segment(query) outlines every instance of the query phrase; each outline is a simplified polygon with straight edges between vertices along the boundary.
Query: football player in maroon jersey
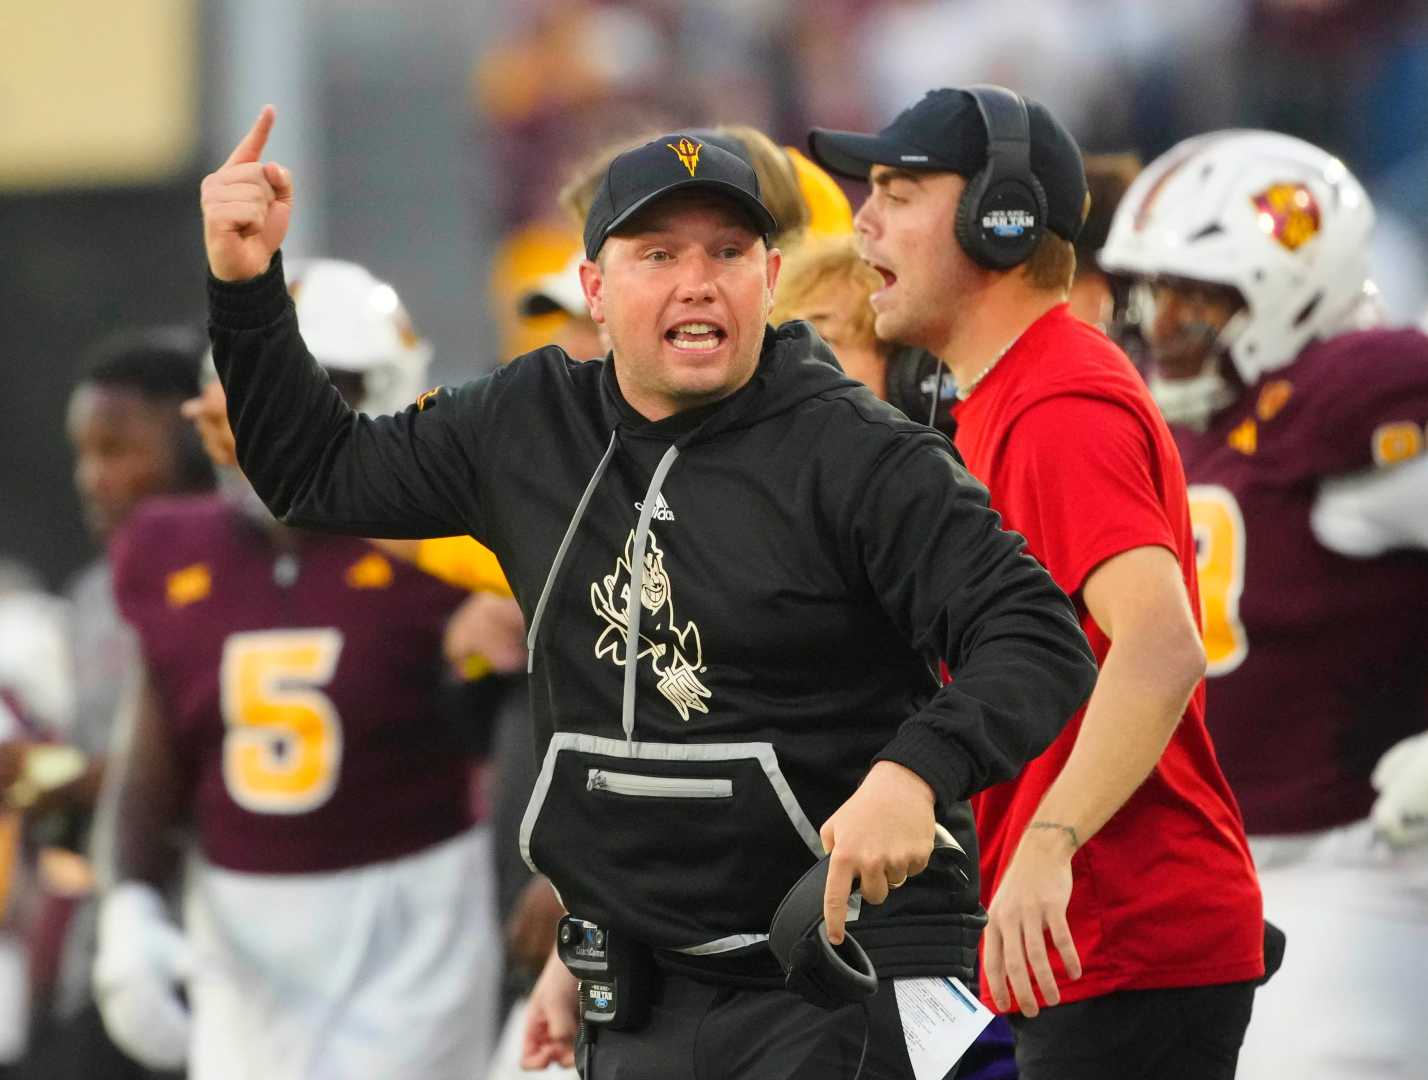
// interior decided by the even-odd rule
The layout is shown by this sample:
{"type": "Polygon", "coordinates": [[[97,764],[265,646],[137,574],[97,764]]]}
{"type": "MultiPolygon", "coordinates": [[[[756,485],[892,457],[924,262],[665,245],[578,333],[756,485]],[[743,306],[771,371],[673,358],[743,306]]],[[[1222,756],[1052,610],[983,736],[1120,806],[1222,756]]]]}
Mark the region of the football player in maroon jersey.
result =
{"type": "Polygon", "coordinates": [[[1190,486],[1209,676],[1208,720],[1223,768],[1240,802],[1261,877],[1266,915],[1290,935],[1284,970],[1258,995],[1241,1059],[1241,1076],[1395,1077],[1420,1074],[1428,1054],[1428,1028],[1421,1020],[1428,968],[1414,958],[1428,955],[1428,846],[1428,741],[1423,736],[1428,677],[1428,459],[1423,456],[1428,408],[1428,337],[1416,330],[1380,327],[1367,264],[1374,209],[1362,187],[1337,158],[1301,140],[1265,131],[1230,131],[1184,141],[1147,167],[1122,200],[1100,260],[1105,269],[1134,278],[1133,310],[1150,350],[1150,386],[1176,436],[1190,486]]]}
{"type": "MultiPolygon", "coordinates": [[[[223,496],[155,502],[130,521],[114,545],[115,598],[143,644],[129,737],[107,795],[101,866],[109,878],[101,912],[95,988],[109,1033],[134,1057],[156,1068],[186,1064],[191,1078],[472,1077],[490,1052],[500,947],[492,903],[489,838],[471,819],[469,766],[437,719],[445,620],[467,595],[357,539],[287,530],[241,490],[216,381],[190,411],[225,478],[223,496]],[[186,825],[196,833],[185,886],[183,932],[168,917],[160,890],[172,871],[171,833],[186,825]]],[[[308,341],[356,407],[383,410],[420,383],[426,356],[393,290],[354,264],[321,259],[294,270],[289,281],[308,341]]]]}

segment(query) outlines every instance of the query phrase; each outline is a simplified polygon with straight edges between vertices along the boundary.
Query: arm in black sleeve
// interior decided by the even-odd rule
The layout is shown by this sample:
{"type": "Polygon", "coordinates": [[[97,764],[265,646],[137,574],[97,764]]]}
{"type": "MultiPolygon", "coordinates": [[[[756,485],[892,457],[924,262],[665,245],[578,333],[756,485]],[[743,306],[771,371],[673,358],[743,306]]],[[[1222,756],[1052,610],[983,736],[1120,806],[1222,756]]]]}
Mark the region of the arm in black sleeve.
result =
{"type": "Polygon", "coordinates": [[[1089,694],[1096,678],[1095,660],[1072,604],[1041,565],[1026,552],[1022,537],[1002,529],[999,515],[989,508],[985,489],[955,459],[936,435],[909,435],[879,463],[866,485],[855,529],[866,572],[887,613],[918,650],[946,661],[954,679],[903,725],[877,758],[902,764],[926,779],[941,800],[956,801],[1016,775],[1025,763],[1048,747],[1089,694]]]}
{"type": "Polygon", "coordinates": [[[210,331],[216,367],[224,385],[241,469],[275,515],[288,524],[377,537],[424,537],[468,533],[480,536],[482,528],[473,432],[488,377],[455,391],[441,390],[396,416],[372,418],[355,413],[332,386],[303,343],[285,284],[280,253],[263,275],[246,282],[228,283],[209,278],[210,331]]]}

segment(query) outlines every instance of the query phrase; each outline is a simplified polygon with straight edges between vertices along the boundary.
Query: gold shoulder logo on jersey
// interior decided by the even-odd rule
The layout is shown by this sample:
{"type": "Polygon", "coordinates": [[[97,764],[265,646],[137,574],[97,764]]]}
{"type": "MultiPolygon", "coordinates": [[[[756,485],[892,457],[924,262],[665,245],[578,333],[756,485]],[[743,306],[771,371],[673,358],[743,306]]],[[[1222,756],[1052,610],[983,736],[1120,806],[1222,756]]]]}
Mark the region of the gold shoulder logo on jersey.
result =
{"type": "Polygon", "coordinates": [[[166,596],[168,605],[173,608],[181,608],[205,599],[212,593],[212,576],[209,566],[204,563],[196,563],[168,574],[166,580],[166,596]]]}
{"type": "Polygon", "coordinates": [[[1379,425],[1371,434],[1371,447],[1375,464],[1380,467],[1391,466],[1413,458],[1423,453],[1425,445],[1425,431],[1413,422],[1399,421],[1379,425]]]}
{"type": "Polygon", "coordinates": [[[1269,422],[1281,412],[1292,396],[1293,386],[1288,379],[1276,379],[1265,384],[1261,390],[1256,403],[1256,415],[1261,422],[1269,422]]]}
{"type": "Polygon", "coordinates": [[[392,565],[384,556],[375,552],[371,552],[359,559],[348,568],[345,575],[346,584],[353,589],[375,589],[386,588],[392,584],[394,577],[392,565]]]}
{"type": "Polygon", "coordinates": [[[1293,253],[1317,235],[1321,226],[1320,208],[1308,188],[1303,183],[1276,183],[1251,199],[1258,213],[1258,222],[1264,233],[1293,253]]]}
{"type": "MultiPolygon", "coordinates": [[[[709,713],[706,702],[713,695],[698,677],[704,670],[700,632],[693,620],[681,627],[676,620],[671,581],[663,560],[663,553],[651,529],[644,558],[640,599],[643,609],[636,662],[648,659],[658,680],[658,689],[687,723],[692,712],[709,713]]],[[[606,623],[595,644],[596,658],[608,657],[621,669],[628,663],[626,640],[628,625],[626,614],[631,580],[634,534],[632,529],[613,573],[591,584],[590,594],[593,610],[606,623]]]]}
{"type": "Polygon", "coordinates": [[[438,386],[424,392],[418,396],[415,402],[418,411],[423,411],[440,392],[444,387],[438,386]]]}
{"type": "Polygon", "coordinates": [[[688,171],[691,177],[695,176],[702,148],[702,144],[686,137],[681,137],[677,144],[666,144],[676,155],[688,171]]]}
{"type": "Polygon", "coordinates": [[[1257,426],[1254,418],[1247,418],[1233,429],[1227,437],[1227,444],[1232,448],[1245,455],[1253,455],[1257,450],[1257,426]]]}

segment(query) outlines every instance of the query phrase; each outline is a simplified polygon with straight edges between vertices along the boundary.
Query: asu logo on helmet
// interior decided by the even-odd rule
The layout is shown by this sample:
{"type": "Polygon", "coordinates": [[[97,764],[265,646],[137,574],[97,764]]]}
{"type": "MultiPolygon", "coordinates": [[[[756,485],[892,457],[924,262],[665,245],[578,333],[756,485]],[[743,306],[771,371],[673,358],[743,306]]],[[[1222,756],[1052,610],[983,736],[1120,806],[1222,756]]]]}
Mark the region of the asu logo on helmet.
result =
{"type": "Polygon", "coordinates": [[[1275,184],[1256,195],[1251,200],[1257,211],[1260,228],[1269,236],[1290,251],[1295,251],[1317,235],[1321,225],[1320,209],[1308,187],[1301,183],[1284,182],[1275,184]]]}

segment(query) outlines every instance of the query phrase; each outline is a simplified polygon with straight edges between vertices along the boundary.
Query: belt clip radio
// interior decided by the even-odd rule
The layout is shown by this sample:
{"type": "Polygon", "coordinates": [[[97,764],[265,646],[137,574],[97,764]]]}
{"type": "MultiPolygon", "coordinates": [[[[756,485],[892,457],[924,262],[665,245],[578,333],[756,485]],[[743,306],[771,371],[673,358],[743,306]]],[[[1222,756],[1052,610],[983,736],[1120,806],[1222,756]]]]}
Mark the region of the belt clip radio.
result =
{"type": "Polygon", "coordinates": [[[621,933],[570,915],[561,918],[557,927],[557,952],[562,962],[579,980],[580,1012],[584,1021],[618,1030],[641,1027],[648,1018],[650,989],[653,978],[651,953],[647,947],[631,940],[621,933]]]}

